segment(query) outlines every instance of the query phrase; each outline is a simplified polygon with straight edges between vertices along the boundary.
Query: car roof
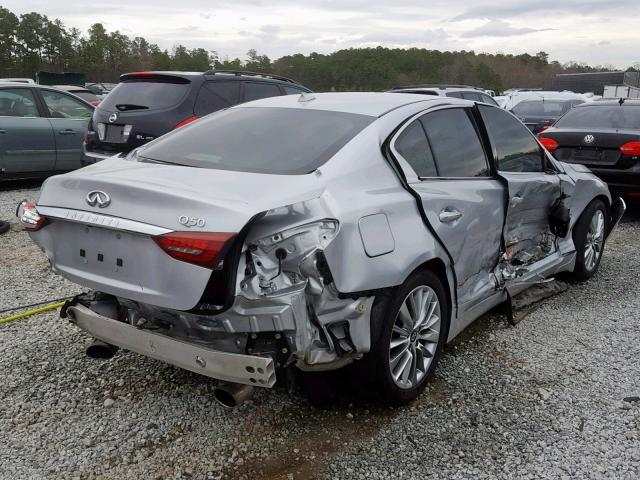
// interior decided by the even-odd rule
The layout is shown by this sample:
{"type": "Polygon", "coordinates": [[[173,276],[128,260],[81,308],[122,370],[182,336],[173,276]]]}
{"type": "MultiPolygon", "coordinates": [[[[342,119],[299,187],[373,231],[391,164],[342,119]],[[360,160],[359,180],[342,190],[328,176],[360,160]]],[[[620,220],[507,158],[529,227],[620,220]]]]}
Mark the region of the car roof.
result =
{"type": "Polygon", "coordinates": [[[620,99],[617,98],[613,99],[600,99],[593,101],[584,103],[576,106],[576,107],[599,106],[614,106],[612,105],[621,106],[633,106],[637,107],[640,106],[640,99],[623,99],[622,105],[620,102],[620,99]]]}
{"type": "Polygon", "coordinates": [[[90,92],[91,91],[85,88],[85,87],[74,85],[53,85],[52,87],[65,91],[86,91],[90,92]]]}
{"type": "Polygon", "coordinates": [[[204,72],[165,71],[147,71],[131,72],[125,73],[120,76],[120,81],[125,81],[133,79],[138,79],[146,77],[161,76],[169,76],[191,80],[204,77],[205,75],[209,79],[230,79],[245,80],[249,79],[254,80],[272,82],[277,82],[283,84],[288,84],[298,86],[305,87],[296,81],[289,78],[273,74],[247,71],[225,70],[211,70],[204,72]]]}
{"type": "MultiPolygon", "coordinates": [[[[420,102],[442,102],[442,97],[408,93],[401,95],[390,92],[343,92],[341,93],[311,93],[300,95],[290,95],[266,98],[235,106],[231,108],[258,107],[311,109],[358,114],[379,117],[391,111],[404,106],[420,102]]],[[[473,105],[471,101],[453,98],[447,98],[447,103],[466,105],[473,105]]]]}

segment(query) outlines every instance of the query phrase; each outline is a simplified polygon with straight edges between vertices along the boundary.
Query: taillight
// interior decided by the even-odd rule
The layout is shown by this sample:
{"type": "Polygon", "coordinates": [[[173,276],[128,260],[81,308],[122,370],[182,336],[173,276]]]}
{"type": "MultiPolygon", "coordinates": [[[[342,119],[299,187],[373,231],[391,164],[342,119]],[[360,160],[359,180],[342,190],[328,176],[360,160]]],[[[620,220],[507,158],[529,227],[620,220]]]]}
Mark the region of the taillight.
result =
{"type": "Polygon", "coordinates": [[[539,138],[540,143],[551,153],[552,153],[559,147],[559,143],[556,141],[550,138],[546,137],[543,137],[539,138]]]}
{"type": "Polygon", "coordinates": [[[95,100],[90,102],[94,107],[96,107],[100,104],[100,100],[95,100]]]}
{"type": "Polygon", "coordinates": [[[193,116],[184,120],[177,124],[174,128],[174,130],[193,122],[199,118],[198,116],[193,116]]]}
{"type": "Polygon", "coordinates": [[[84,144],[88,144],[89,142],[88,134],[88,130],[85,130],[83,134],[83,140],[84,144]]]}
{"type": "Polygon", "coordinates": [[[220,233],[202,232],[171,232],[159,236],[153,237],[153,240],[169,255],[175,259],[208,268],[215,269],[221,261],[220,254],[227,243],[237,234],[224,232],[220,233]]]}
{"type": "Polygon", "coordinates": [[[623,144],[620,148],[620,150],[624,156],[640,156],[640,141],[634,141],[623,144]]]}
{"type": "Polygon", "coordinates": [[[19,205],[17,209],[16,214],[23,228],[32,231],[39,230],[46,223],[46,218],[38,213],[35,204],[24,199],[19,205]]]}
{"type": "Polygon", "coordinates": [[[546,125],[541,127],[535,132],[534,133],[538,134],[543,132],[551,127],[551,125],[546,125]]]}

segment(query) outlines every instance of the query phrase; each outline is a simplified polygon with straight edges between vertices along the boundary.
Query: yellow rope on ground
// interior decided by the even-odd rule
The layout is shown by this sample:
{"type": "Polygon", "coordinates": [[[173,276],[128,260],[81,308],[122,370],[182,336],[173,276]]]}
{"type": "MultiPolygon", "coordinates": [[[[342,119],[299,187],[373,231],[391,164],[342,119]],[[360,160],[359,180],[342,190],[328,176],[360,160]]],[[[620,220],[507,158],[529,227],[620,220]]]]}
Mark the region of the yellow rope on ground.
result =
{"type": "Polygon", "coordinates": [[[32,310],[0,319],[0,324],[6,323],[22,318],[40,313],[58,308],[64,305],[65,302],[54,303],[54,304],[42,307],[32,310]]]}

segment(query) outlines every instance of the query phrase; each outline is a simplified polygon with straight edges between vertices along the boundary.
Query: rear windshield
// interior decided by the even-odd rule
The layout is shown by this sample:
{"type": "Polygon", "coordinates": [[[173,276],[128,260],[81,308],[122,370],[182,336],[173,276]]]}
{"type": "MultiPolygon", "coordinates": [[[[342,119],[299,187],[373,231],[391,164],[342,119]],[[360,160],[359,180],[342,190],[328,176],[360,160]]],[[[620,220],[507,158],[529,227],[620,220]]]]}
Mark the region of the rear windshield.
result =
{"type": "Polygon", "coordinates": [[[282,108],[233,108],[213,114],[150,144],[139,153],[141,160],[147,159],[187,166],[234,171],[275,174],[307,174],[321,166],[376,118],[371,116],[329,111],[282,108]]]}
{"type": "Polygon", "coordinates": [[[596,128],[629,129],[640,129],[640,107],[636,106],[628,106],[626,107],[617,105],[605,106],[598,106],[594,105],[577,108],[569,112],[557,121],[555,126],[565,128],[596,128]]]}
{"type": "Polygon", "coordinates": [[[126,111],[131,110],[148,110],[168,108],[177,104],[186,94],[190,88],[190,83],[177,83],[142,81],[126,81],[118,84],[105,98],[100,105],[101,109],[126,111]]]}
{"type": "Polygon", "coordinates": [[[515,115],[522,116],[560,116],[569,110],[574,106],[583,102],[579,100],[530,100],[518,103],[512,110],[515,115]]]}

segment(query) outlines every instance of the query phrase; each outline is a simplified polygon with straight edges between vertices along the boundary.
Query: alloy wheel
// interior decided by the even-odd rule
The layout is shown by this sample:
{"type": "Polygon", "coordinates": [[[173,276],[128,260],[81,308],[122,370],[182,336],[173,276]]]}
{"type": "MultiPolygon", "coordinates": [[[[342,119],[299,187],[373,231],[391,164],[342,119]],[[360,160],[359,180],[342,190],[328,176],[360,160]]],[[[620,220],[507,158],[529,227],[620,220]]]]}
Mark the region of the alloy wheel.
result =
{"type": "Polygon", "coordinates": [[[439,300],[434,290],[428,286],[424,285],[417,287],[408,294],[402,303],[394,322],[391,337],[389,351],[389,366],[393,380],[398,387],[405,389],[412,388],[420,384],[426,374],[436,352],[439,340],[441,324],[441,314],[439,300]]]}
{"type": "Polygon", "coordinates": [[[605,224],[604,215],[602,211],[598,209],[595,212],[590,222],[586,237],[586,242],[584,252],[584,258],[585,266],[588,271],[591,271],[595,268],[602,253],[604,241],[604,234],[605,224]]]}

